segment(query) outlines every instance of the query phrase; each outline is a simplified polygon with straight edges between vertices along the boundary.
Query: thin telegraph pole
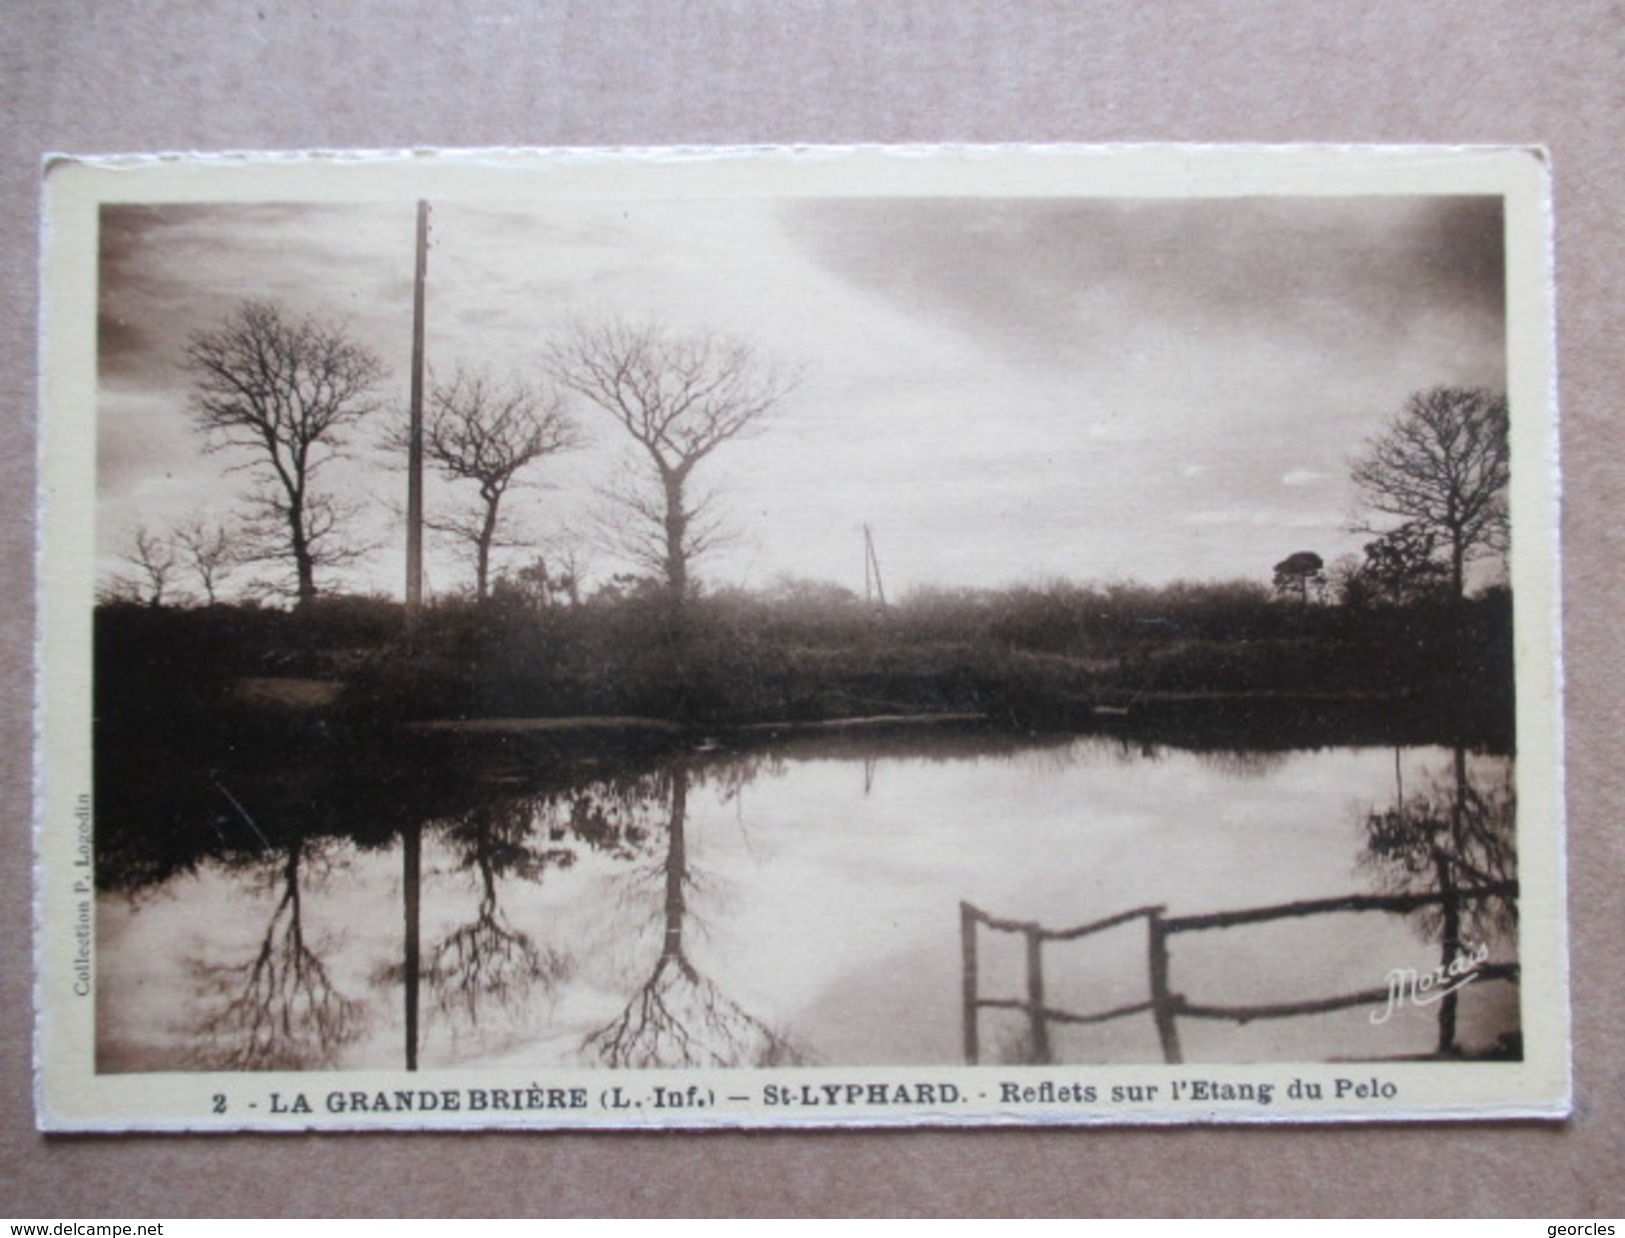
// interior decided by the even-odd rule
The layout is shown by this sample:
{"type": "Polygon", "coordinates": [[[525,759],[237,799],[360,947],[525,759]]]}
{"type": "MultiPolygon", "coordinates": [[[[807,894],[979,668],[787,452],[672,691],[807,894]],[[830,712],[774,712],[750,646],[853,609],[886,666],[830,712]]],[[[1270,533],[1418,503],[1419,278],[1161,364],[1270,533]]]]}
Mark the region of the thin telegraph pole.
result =
{"type": "Polygon", "coordinates": [[[421,824],[415,823],[405,828],[402,839],[403,859],[404,946],[403,950],[405,1046],[405,1069],[410,1072],[418,1070],[421,957],[420,938],[421,916],[421,824]]]}
{"type": "Polygon", "coordinates": [[[886,610],[886,600],[880,574],[880,568],[870,527],[866,523],[863,527],[865,546],[865,571],[866,601],[872,602],[877,600],[882,611],[886,610]]]}
{"type": "Polygon", "coordinates": [[[422,552],[423,528],[423,420],[425,329],[425,304],[429,209],[428,200],[418,200],[417,214],[412,365],[410,385],[410,418],[408,464],[406,596],[406,617],[409,627],[415,624],[421,611],[423,572],[422,552]]]}

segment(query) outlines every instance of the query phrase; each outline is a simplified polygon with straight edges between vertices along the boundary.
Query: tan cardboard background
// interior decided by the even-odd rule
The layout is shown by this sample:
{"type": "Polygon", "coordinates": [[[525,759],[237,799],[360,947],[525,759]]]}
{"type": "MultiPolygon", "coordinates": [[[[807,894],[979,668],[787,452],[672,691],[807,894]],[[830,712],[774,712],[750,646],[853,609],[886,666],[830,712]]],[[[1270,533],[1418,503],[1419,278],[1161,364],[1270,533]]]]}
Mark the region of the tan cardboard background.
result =
{"type": "Polygon", "coordinates": [[[1625,1214],[1624,986],[1622,768],[1615,743],[1625,690],[1614,621],[1623,595],[1618,508],[1625,487],[1621,311],[1625,5],[1609,0],[1568,0],[1563,5],[1437,0],[1335,0],[1251,4],[800,0],[556,3],[525,0],[297,3],[172,0],[0,0],[0,341],[0,566],[7,597],[0,633],[0,1215],[24,1219],[336,1214],[1507,1214],[1584,1219],[1625,1214]],[[36,274],[39,159],[42,153],[482,145],[1124,141],[1544,143],[1555,167],[1564,516],[1576,1114],[1566,1125],[787,1134],[122,1137],[43,1138],[33,1131],[31,1092],[30,826],[36,274]]]}

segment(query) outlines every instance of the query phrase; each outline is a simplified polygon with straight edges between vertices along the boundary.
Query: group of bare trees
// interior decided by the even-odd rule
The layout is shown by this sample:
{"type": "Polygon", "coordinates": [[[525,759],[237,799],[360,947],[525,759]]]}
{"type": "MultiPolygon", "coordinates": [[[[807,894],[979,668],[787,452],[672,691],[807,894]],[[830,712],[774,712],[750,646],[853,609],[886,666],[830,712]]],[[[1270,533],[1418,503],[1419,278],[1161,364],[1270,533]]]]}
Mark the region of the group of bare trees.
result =
{"type": "Polygon", "coordinates": [[[214,606],[227,579],[245,562],[239,538],[225,524],[208,522],[196,514],[163,531],[144,524],[136,526],[130,533],[121,556],[129,570],[118,574],[105,584],[103,595],[106,600],[139,602],[155,608],[178,595],[190,595],[187,583],[197,586],[206,604],[214,606]]]}
{"type": "Polygon", "coordinates": [[[1360,557],[1349,557],[1335,565],[1329,581],[1319,555],[1303,550],[1274,565],[1276,592],[1307,605],[1312,590],[1335,591],[1346,603],[1404,605],[1435,596],[1460,602],[1467,594],[1469,565],[1476,560],[1504,554],[1509,550],[1510,417],[1506,396],[1490,390],[1440,387],[1411,395],[1403,409],[1353,463],[1351,473],[1363,510],[1350,522],[1353,531],[1375,535],[1360,557]]]}
{"type": "MultiPolygon", "coordinates": [[[[597,541],[656,578],[676,607],[691,593],[693,563],[716,543],[719,531],[714,492],[698,488],[695,473],[721,446],[755,431],[794,387],[794,378],[742,342],[611,320],[581,325],[539,350],[540,384],[459,369],[449,381],[432,384],[422,442],[426,461],[463,499],[425,522],[460,548],[472,566],[474,595],[483,600],[492,590],[493,552],[536,540],[513,520],[508,498],[544,460],[579,447],[586,438],[569,403],[574,400],[620,430],[632,449],[622,481],[605,491],[597,541]]],[[[211,603],[228,575],[249,564],[275,564],[284,571],[283,591],[303,608],[317,595],[319,574],[352,562],[371,549],[355,537],[356,504],[325,482],[330,465],[353,450],[357,430],[382,412],[383,364],[340,325],[309,317],[293,319],[272,303],[248,302],[219,328],[193,333],[184,356],[193,380],[190,413],[210,452],[224,452],[252,482],[243,516],[232,528],[195,518],[164,533],[145,527],[132,531],[124,557],[133,571],[114,582],[115,595],[161,605],[188,575],[211,603]]],[[[1432,593],[1464,598],[1470,562],[1508,549],[1509,416],[1505,396],[1484,390],[1441,387],[1415,394],[1351,468],[1363,509],[1353,528],[1376,535],[1361,558],[1337,564],[1329,582],[1319,555],[1301,550],[1275,566],[1275,589],[1303,604],[1334,586],[1346,601],[1404,603],[1432,593]]],[[[409,431],[394,418],[376,444],[404,453],[409,431]]]]}
{"type": "MultiPolygon", "coordinates": [[[[426,463],[460,493],[460,502],[424,522],[462,549],[472,566],[474,594],[482,600],[491,592],[494,551],[534,541],[513,519],[507,499],[544,460],[582,445],[586,436],[568,404],[572,397],[605,416],[630,438],[635,453],[628,482],[606,494],[610,505],[600,524],[607,547],[655,574],[676,604],[692,589],[691,563],[715,543],[718,528],[709,494],[697,495],[695,470],[723,444],[751,432],[793,386],[791,380],[747,345],[704,333],[688,335],[655,326],[615,322],[582,325],[538,353],[543,383],[499,379],[460,367],[449,381],[432,384],[422,439],[426,463]]],[[[123,557],[132,570],[111,583],[110,596],[161,606],[188,573],[212,604],[227,576],[247,565],[271,565],[283,572],[276,588],[302,609],[317,596],[321,576],[373,550],[356,537],[357,503],[327,481],[332,464],[355,451],[358,430],[380,419],[384,365],[341,325],[312,317],[292,318],[274,303],[246,302],[221,327],[192,334],[184,360],[192,379],[190,412],[208,451],[224,453],[251,482],[243,515],[230,527],[194,519],[165,532],[143,526],[131,531],[123,557]]],[[[388,451],[405,452],[409,431],[394,417],[373,441],[388,451]]]]}

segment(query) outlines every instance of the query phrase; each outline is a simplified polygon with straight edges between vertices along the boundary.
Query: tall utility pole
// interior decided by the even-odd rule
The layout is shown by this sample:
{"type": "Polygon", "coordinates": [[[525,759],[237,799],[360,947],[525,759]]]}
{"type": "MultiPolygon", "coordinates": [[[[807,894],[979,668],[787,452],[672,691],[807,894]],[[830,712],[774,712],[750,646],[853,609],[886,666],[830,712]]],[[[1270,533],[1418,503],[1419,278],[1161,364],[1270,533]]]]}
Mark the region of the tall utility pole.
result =
{"type": "Polygon", "coordinates": [[[866,523],[863,527],[865,546],[865,598],[869,603],[877,600],[882,611],[886,610],[886,601],[880,574],[880,568],[870,528],[866,523]]]}
{"type": "Polygon", "coordinates": [[[420,199],[417,205],[417,217],[412,364],[410,386],[410,418],[408,464],[406,598],[406,617],[409,627],[417,621],[422,606],[423,460],[423,423],[425,328],[425,294],[428,242],[429,203],[420,199]]]}
{"type": "Polygon", "coordinates": [[[405,1044],[405,1069],[410,1072],[418,1070],[421,961],[420,935],[421,921],[421,868],[422,824],[415,822],[402,830],[403,866],[404,937],[403,950],[405,1044]]]}

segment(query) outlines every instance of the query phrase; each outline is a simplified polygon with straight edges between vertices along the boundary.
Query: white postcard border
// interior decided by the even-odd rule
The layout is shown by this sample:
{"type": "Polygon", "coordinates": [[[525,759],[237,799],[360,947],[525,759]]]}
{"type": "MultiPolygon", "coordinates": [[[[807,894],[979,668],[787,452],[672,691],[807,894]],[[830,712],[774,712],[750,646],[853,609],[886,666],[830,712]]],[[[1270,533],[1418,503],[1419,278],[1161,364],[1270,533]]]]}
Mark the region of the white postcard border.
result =
{"type": "Polygon", "coordinates": [[[42,321],[36,852],[37,1122],[51,1131],[717,1127],[1308,1122],[1563,1118],[1571,1107],[1564,879],[1557,457],[1548,174],[1541,151],[1496,148],[1132,147],[968,147],[402,153],[114,157],[47,160],[42,321]],[[540,193],[586,198],[659,192],[665,196],[910,194],[1136,196],[1391,193],[1503,193],[1506,202],[1509,395],[1513,408],[1513,574],[1517,655],[1521,987],[1525,1054],[1523,1062],[885,1068],[627,1072],[588,1070],[519,1075],[500,1070],[124,1075],[95,1074],[94,986],[81,981],[93,961],[93,885],[88,855],[90,648],[95,501],[96,228],[98,207],[108,202],[406,199],[418,195],[496,199],[540,193]]]}

